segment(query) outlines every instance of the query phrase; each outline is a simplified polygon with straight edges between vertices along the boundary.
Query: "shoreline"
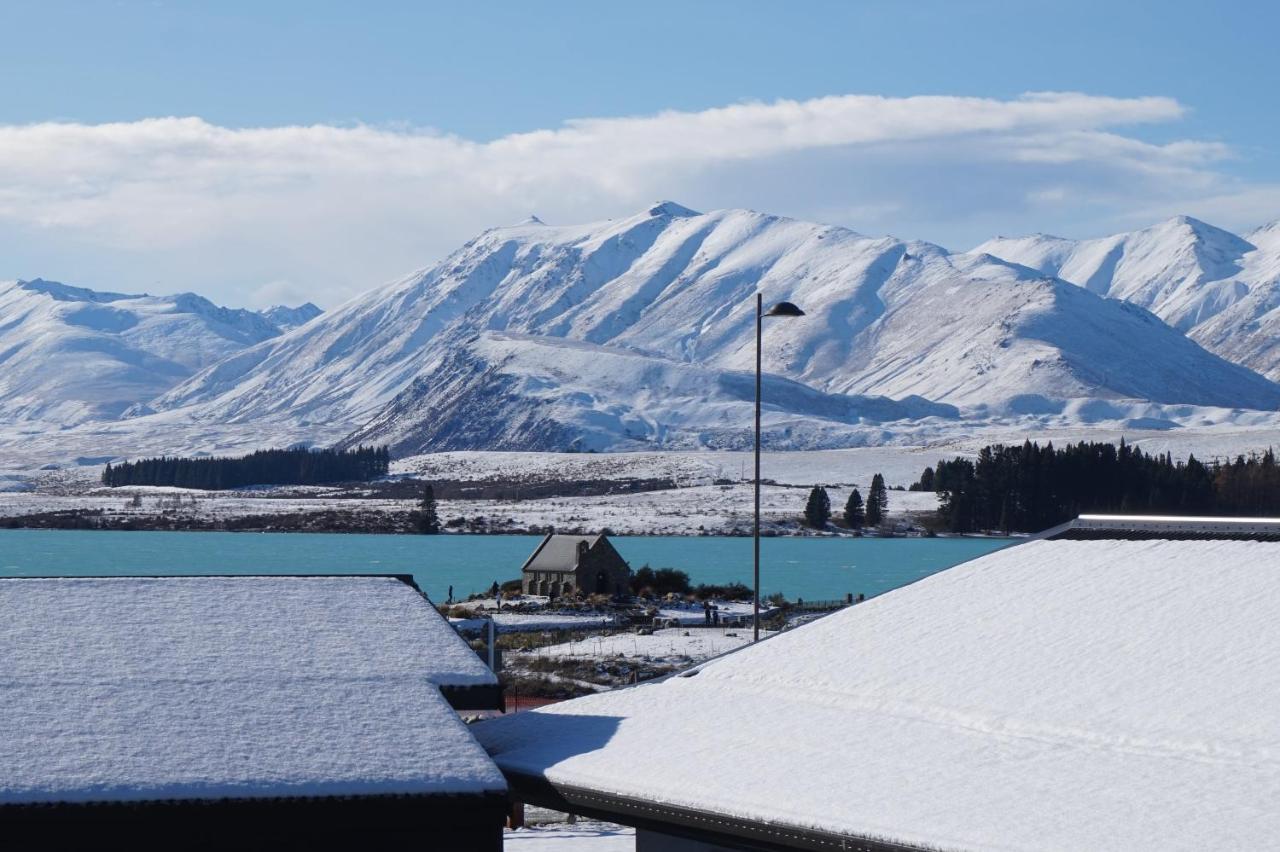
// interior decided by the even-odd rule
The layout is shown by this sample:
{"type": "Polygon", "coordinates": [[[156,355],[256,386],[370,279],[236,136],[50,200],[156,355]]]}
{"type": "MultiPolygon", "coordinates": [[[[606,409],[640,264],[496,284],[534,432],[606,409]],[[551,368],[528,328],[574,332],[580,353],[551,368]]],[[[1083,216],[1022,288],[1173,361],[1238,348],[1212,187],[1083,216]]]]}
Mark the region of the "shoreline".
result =
{"type": "MultiPolygon", "coordinates": [[[[130,525],[113,526],[91,525],[15,525],[7,522],[17,518],[0,521],[0,531],[47,532],[131,532],[320,535],[386,535],[424,539],[487,536],[513,537],[517,536],[538,537],[546,534],[547,530],[509,529],[479,530],[443,530],[438,533],[426,534],[406,530],[350,529],[333,528],[313,529],[253,527],[229,528],[213,526],[175,526],[171,527],[130,525]]],[[[783,532],[762,530],[761,539],[777,538],[827,540],[1006,539],[1027,537],[1035,533],[1014,531],[1009,533],[959,533],[939,532],[931,536],[917,532],[891,534],[867,533],[856,535],[845,532],[783,532]]],[[[608,531],[609,536],[623,538],[720,538],[751,539],[751,533],[732,531],[689,533],[667,532],[622,532],[608,531]]],[[[557,528],[554,532],[571,535],[593,535],[601,530],[571,529],[557,528]]]]}

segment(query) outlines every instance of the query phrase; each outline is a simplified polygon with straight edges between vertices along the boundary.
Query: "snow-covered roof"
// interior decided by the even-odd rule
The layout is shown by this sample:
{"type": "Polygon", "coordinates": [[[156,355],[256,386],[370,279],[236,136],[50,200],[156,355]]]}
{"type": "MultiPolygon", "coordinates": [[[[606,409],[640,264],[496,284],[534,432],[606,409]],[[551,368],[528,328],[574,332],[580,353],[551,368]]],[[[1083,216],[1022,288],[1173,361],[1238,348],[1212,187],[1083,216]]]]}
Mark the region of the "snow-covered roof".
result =
{"type": "Polygon", "coordinates": [[[0,739],[0,804],[230,798],[501,792],[506,786],[501,776],[442,694],[441,688],[493,685],[494,676],[416,588],[395,577],[133,577],[99,578],[0,579],[0,695],[4,732],[0,739]]]}
{"type": "Polygon", "coordinates": [[[847,837],[933,848],[1072,849],[1202,848],[1207,840],[1221,848],[1265,848],[1280,834],[1280,618],[1280,544],[1233,540],[1058,540],[1036,540],[993,553],[660,682],[595,695],[478,725],[477,736],[519,792],[543,790],[585,811],[705,826],[777,843],[817,838],[835,849],[847,837]]]}

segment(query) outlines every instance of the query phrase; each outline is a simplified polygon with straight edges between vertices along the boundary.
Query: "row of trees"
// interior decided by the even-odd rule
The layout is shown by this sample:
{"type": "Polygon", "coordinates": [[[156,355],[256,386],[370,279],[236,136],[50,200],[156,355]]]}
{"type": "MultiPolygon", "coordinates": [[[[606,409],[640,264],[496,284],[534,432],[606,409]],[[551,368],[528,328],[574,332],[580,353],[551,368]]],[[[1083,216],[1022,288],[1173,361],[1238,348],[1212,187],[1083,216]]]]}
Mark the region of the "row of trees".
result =
{"type": "Polygon", "coordinates": [[[1280,468],[1272,452],[1206,464],[1191,456],[1184,462],[1174,460],[1171,454],[1148,454],[1123,442],[1118,444],[1083,442],[1058,449],[1028,441],[1020,446],[993,445],[982,448],[976,460],[952,459],[926,469],[912,489],[939,492],[942,496],[940,511],[943,524],[954,533],[987,530],[1035,532],[1060,524],[1082,513],[1132,513],[1207,514],[1231,516],[1274,515],[1280,512],[1280,468]]]}
{"type": "MultiPolygon", "coordinates": [[[[865,503],[859,490],[854,488],[847,499],[843,513],[844,525],[851,529],[860,529],[864,527],[877,527],[883,522],[888,510],[888,491],[882,475],[878,473],[874,475],[865,503]]],[[[817,529],[824,529],[831,521],[831,501],[824,486],[815,486],[809,494],[804,511],[804,525],[817,529]]]]}
{"type": "Polygon", "coordinates": [[[102,475],[103,484],[110,487],[131,486],[171,486],[212,490],[221,490],[253,485],[304,485],[369,480],[387,474],[390,458],[388,447],[360,447],[351,450],[313,449],[300,448],[262,450],[240,457],[160,457],[106,466],[102,475]]]}

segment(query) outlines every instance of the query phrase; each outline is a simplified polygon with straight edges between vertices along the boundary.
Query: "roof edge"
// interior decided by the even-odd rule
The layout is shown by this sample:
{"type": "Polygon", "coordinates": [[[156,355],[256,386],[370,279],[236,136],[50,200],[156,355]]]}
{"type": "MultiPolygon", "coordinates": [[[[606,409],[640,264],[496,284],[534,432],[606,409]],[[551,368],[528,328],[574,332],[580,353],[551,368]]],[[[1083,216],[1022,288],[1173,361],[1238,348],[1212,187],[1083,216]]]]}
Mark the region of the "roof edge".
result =
{"type": "Polygon", "coordinates": [[[1084,514],[1071,521],[1040,533],[1035,539],[1143,538],[1200,539],[1236,539],[1243,540],[1280,539],[1280,518],[1183,516],[1161,515],[1120,515],[1084,514]]]}
{"type": "Polygon", "coordinates": [[[765,823],[703,810],[653,802],[567,785],[557,785],[542,777],[504,770],[513,798],[530,804],[680,836],[696,841],[713,842],[726,835],[750,841],[753,848],[766,852],[786,852],[792,850],[859,852],[924,852],[925,847],[776,823],[765,823]]]}
{"type": "Polygon", "coordinates": [[[521,568],[521,573],[525,572],[550,541],[555,534],[550,532],[545,535],[543,539],[528,558],[521,568]]]}

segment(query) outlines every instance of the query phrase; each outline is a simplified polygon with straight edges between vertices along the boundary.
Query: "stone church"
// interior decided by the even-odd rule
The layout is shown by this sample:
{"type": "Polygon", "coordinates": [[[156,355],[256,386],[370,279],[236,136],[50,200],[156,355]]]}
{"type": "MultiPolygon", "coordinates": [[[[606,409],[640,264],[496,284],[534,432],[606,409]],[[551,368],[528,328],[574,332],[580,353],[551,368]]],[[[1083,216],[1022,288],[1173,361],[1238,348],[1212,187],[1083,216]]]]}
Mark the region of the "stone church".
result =
{"type": "Polygon", "coordinates": [[[591,536],[548,534],[522,567],[522,590],[525,594],[544,595],[552,597],[599,594],[614,596],[629,593],[631,570],[604,534],[591,536]]]}

